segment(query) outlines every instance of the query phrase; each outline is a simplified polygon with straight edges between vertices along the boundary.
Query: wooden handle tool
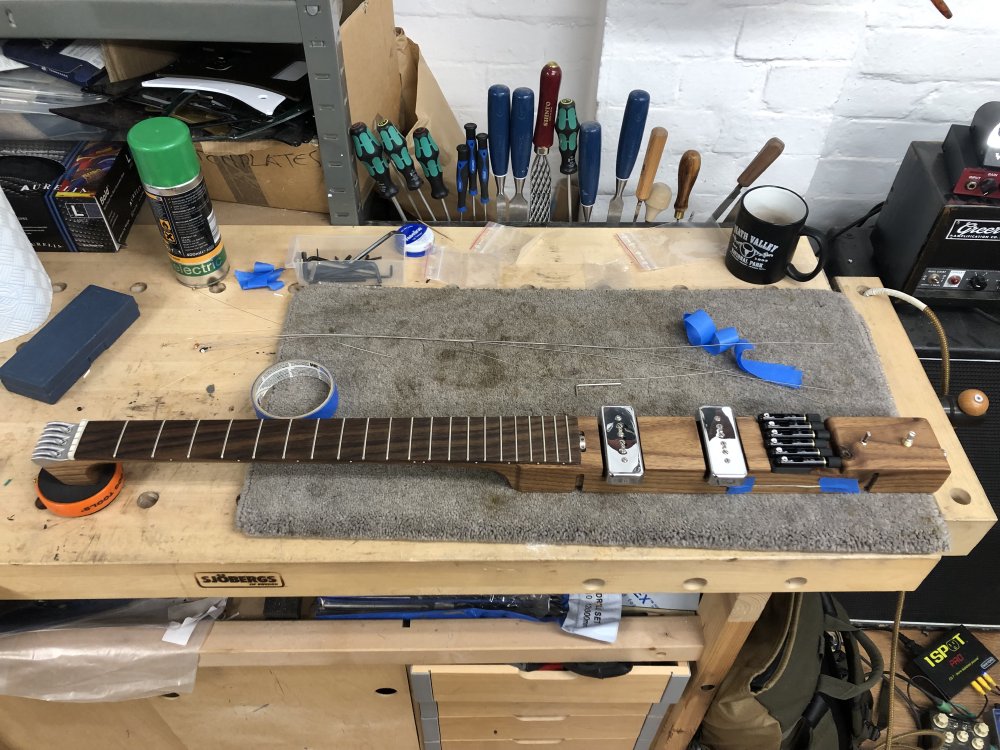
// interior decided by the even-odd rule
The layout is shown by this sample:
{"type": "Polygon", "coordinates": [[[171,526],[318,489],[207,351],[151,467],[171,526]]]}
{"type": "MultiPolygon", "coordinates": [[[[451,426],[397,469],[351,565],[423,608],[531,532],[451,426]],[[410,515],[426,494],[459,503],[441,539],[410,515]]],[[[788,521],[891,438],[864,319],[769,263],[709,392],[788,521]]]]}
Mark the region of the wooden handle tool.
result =
{"type": "Polygon", "coordinates": [[[654,221],[661,212],[668,209],[673,195],[670,187],[664,183],[657,183],[653,184],[650,194],[646,201],[646,209],[644,219],[647,223],[654,221]]]}
{"type": "Polygon", "coordinates": [[[689,205],[690,195],[701,168],[701,154],[695,150],[686,150],[681,158],[678,170],[678,185],[674,208],[675,220],[680,221],[684,216],[689,205]]]}
{"type": "Polygon", "coordinates": [[[649,198],[668,136],[668,131],[662,127],[655,127],[651,131],[635,194],[637,201],[632,224],[637,223],[642,205],[649,198]]]}
{"type": "Polygon", "coordinates": [[[737,179],[737,185],[713,212],[711,217],[713,221],[718,221],[729,205],[738,198],[743,189],[749,186],[758,179],[761,175],[782,153],[786,144],[778,138],[772,137],[765,144],[755,157],[751,161],[737,179]]]}

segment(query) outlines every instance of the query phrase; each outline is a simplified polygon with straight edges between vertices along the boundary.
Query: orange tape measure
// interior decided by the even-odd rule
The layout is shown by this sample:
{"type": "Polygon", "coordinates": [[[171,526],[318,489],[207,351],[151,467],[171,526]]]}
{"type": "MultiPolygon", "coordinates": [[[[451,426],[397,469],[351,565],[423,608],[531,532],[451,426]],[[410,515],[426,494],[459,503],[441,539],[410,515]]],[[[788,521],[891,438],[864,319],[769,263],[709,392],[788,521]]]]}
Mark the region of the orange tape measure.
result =
{"type": "Polygon", "coordinates": [[[84,485],[68,485],[61,482],[44,469],[39,472],[36,484],[37,496],[42,505],[54,514],[65,517],[81,517],[95,513],[108,505],[120,494],[124,479],[123,469],[120,463],[101,465],[96,483],[84,485]]]}

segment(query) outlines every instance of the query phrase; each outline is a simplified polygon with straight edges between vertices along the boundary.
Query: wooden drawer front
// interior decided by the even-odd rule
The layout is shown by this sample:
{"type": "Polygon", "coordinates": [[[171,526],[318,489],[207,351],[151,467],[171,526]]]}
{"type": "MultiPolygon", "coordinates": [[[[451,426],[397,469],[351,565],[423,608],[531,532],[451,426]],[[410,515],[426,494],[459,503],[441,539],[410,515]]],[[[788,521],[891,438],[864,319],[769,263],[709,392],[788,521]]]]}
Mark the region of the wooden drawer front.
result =
{"type": "Polygon", "coordinates": [[[535,740],[482,740],[460,741],[442,741],[441,746],[442,750],[634,750],[635,741],[631,739],[595,739],[591,740],[569,739],[539,739],[535,740]]]}
{"type": "Polygon", "coordinates": [[[526,703],[549,702],[640,703],[649,704],[659,702],[674,670],[687,673],[687,666],[637,666],[627,675],[606,679],[597,679],[568,672],[543,671],[523,672],[510,665],[443,665],[418,668],[430,672],[434,697],[438,703],[457,702],[497,702],[526,703]]]}
{"type": "Polygon", "coordinates": [[[456,740],[524,740],[547,739],[630,739],[634,742],[640,731],[645,720],[645,716],[585,716],[552,715],[548,716],[470,717],[439,718],[441,741],[456,740]]]}
{"type": "Polygon", "coordinates": [[[446,702],[438,704],[438,716],[442,718],[463,717],[497,717],[570,716],[602,716],[606,717],[629,716],[645,717],[653,706],[648,703],[564,703],[556,702],[534,703],[514,703],[492,702],[487,703],[469,702],[446,702]]]}

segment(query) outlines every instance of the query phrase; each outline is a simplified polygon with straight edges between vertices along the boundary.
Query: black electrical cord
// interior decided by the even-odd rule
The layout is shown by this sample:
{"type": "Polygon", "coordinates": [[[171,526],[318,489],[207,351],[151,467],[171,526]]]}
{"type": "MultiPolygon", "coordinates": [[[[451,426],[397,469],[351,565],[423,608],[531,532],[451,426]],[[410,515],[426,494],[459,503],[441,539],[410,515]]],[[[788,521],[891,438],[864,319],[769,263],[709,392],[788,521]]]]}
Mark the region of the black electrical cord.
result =
{"type": "Polygon", "coordinates": [[[835,240],[843,234],[853,228],[862,226],[866,222],[881,211],[885,203],[884,201],[877,204],[863,216],[834,233],[830,237],[831,240],[835,240]]]}

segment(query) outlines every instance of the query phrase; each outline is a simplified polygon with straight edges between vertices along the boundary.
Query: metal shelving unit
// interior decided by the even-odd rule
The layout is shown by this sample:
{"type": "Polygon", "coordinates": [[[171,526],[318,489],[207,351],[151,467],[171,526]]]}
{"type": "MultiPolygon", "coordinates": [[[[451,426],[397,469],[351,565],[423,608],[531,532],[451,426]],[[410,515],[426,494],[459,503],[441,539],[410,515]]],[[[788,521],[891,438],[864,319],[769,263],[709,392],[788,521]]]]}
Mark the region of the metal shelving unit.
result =
{"type": "Polygon", "coordinates": [[[0,38],[79,38],[83,39],[290,43],[303,44],[308,71],[331,223],[350,226],[361,223],[359,192],[348,133],[350,120],[340,42],[341,0],[7,0],[0,9],[0,38]]]}

